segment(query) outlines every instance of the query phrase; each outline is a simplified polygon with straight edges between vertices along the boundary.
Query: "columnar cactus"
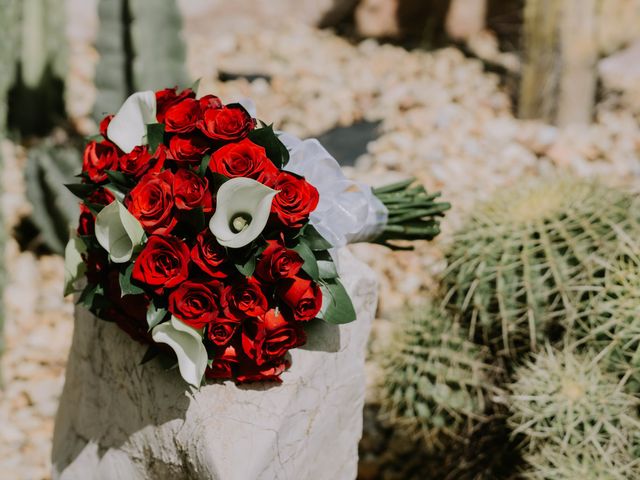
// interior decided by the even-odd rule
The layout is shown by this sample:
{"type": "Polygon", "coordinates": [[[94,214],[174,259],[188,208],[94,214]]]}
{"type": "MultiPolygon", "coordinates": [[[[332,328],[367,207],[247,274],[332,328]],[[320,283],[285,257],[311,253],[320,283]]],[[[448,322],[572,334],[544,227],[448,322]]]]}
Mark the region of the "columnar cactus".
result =
{"type": "Polygon", "coordinates": [[[640,399],[624,392],[624,385],[616,376],[604,371],[598,363],[598,358],[592,354],[575,354],[568,348],[558,351],[548,346],[545,351],[535,354],[534,359],[515,371],[515,380],[509,387],[511,394],[508,401],[511,412],[509,422],[515,434],[524,434],[528,440],[529,448],[532,452],[547,444],[552,444],[561,449],[570,448],[595,448],[602,453],[611,448],[617,451],[631,452],[635,436],[640,428],[640,420],[637,415],[637,408],[640,404],[640,399]]]}
{"type": "Polygon", "coordinates": [[[168,0],[160,2],[152,0],[100,0],[99,5],[100,28],[96,44],[101,59],[96,70],[95,81],[98,92],[94,111],[98,119],[109,113],[114,113],[130,93],[140,90],[153,90],[176,85],[186,86],[188,79],[185,69],[185,49],[181,34],[182,22],[175,0],[168,0]]]}
{"type": "Polygon", "coordinates": [[[489,409],[487,394],[491,384],[492,369],[481,361],[482,353],[481,348],[465,340],[448,318],[439,314],[435,309],[428,307],[423,312],[416,311],[408,315],[391,347],[387,357],[381,360],[384,368],[384,384],[382,388],[382,417],[409,433],[423,438],[431,449],[439,448],[447,438],[461,439],[470,434],[474,427],[486,420],[489,409]]]}
{"type": "Polygon", "coordinates": [[[526,351],[535,350],[542,341],[559,339],[566,326],[585,308],[593,289],[601,282],[603,266],[615,253],[621,233],[630,231],[635,224],[631,210],[633,197],[627,193],[588,181],[561,179],[520,185],[500,194],[474,211],[463,229],[454,234],[451,248],[447,255],[449,266],[443,277],[443,302],[470,330],[470,337],[477,341],[491,346],[495,353],[513,358],[526,351]]]}
{"type": "Polygon", "coordinates": [[[29,150],[25,173],[26,189],[27,198],[33,207],[31,218],[40,231],[42,243],[55,253],[62,254],[68,239],[69,229],[77,223],[78,210],[77,199],[66,189],[65,184],[73,183],[73,177],[80,168],[81,162],[80,154],[76,148],[45,145],[29,150]]]}

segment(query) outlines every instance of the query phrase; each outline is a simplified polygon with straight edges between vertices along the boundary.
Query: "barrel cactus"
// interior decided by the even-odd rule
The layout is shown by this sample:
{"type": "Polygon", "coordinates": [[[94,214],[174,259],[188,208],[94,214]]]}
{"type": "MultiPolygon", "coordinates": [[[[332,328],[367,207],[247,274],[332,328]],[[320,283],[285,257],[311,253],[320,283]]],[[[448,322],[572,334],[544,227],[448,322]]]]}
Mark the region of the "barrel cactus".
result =
{"type": "Polygon", "coordinates": [[[589,181],[562,178],[521,184],[501,193],[474,211],[463,229],[454,234],[451,248],[447,254],[449,266],[443,276],[443,305],[452,310],[460,321],[470,329],[469,335],[476,341],[489,345],[496,354],[516,359],[523,352],[536,349],[542,341],[559,339],[566,327],[585,309],[591,295],[600,283],[604,264],[616,251],[621,233],[631,230],[635,225],[631,211],[633,195],[589,181]]]}
{"type": "Polygon", "coordinates": [[[491,383],[492,369],[482,361],[482,350],[462,337],[449,318],[439,313],[433,308],[429,307],[421,311],[417,310],[407,315],[385,358],[381,359],[384,371],[384,384],[382,388],[382,418],[409,433],[423,438],[431,450],[440,447],[446,438],[462,439],[468,436],[475,426],[487,419],[489,403],[487,396],[491,383]]]}
{"type": "Polygon", "coordinates": [[[633,247],[607,268],[603,287],[593,300],[592,308],[582,317],[575,322],[570,334],[576,340],[575,347],[581,349],[590,348],[598,351],[602,361],[610,371],[627,380],[627,387],[630,392],[640,394],[640,259],[637,255],[640,251],[637,247],[633,247]]]}
{"type": "Polygon", "coordinates": [[[599,450],[593,446],[560,448],[557,444],[549,443],[535,453],[525,456],[525,460],[528,465],[527,469],[523,472],[523,477],[527,480],[626,480],[640,477],[640,462],[627,452],[610,448],[605,451],[599,450]]]}
{"type": "Polygon", "coordinates": [[[637,410],[640,400],[624,391],[624,385],[617,377],[602,369],[597,357],[591,353],[575,354],[568,348],[557,350],[547,347],[530,361],[515,371],[515,380],[509,387],[511,394],[508,400],[511,413],[509,421],[514,433],[525,434],[532,452],[550,442],[556,444],[557,448],[595,448],[601,452],[611,449],[624,452],[630,451],[640,426],[637,410]]]}
{"type": "Polygon", "coordinates": [[[71,192],[66,189],[65,184],[73,183],[74,175],[80,170],[81,160],[79,151],[75,148],[44,144],[29,151],[25,173],[26,189],[27,197],[32,206],[31,219],[40,232],[41,242],[50,250],[56,253],[62,254],[68,240],[69,230],[77,221],[78,211],[77,201],[71,192]]]}
{"type": "Polygon", "coordinates": [[[184,86],[189,82],[185,69],[186,53],[184,43],[181,36],[182,22],[175,0],[168,0],[160,2],[152,0],[100,0],[99,5],[100,28],[96,44],[100,59],[96,69],[95,81],[97,90],[96,104],[94,109],[96,117],[100,120],[106,113],[113,113],[133,91],[144,90],[154,90],[169,86],[180,85],[184,86]]]}

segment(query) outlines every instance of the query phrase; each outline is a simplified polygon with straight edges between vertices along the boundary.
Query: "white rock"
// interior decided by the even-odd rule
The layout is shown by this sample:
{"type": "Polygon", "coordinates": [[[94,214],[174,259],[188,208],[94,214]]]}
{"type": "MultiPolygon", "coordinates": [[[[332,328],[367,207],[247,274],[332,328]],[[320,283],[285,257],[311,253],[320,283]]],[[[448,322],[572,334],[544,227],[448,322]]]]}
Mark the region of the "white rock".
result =
{"type": "Polygon", "coordinates": [[[130,339],[114,325],[100,320],[83,310],[78,310],[66,381],[57,418],[53,447],[53,478],[64,480],[117,479],[215,479],[219,480],[290,479],[338,480],[356,478],[357,448],[362,430],[362,414],[365,390],[364,366],[365,348],[377,301],[377,283],[372,271],[346,251],[340,251],[339,267],[358,314],[357,322],[338,327],[319,323],[309,328],[309,343],[305,348],[292,351],[292,367],[282,375],[282,385],[256,384],[239,387],[230,382],[208,385],[190,393],[176,371],[165,372],[155,361],[139,366],[145,348],[130,339]]]}

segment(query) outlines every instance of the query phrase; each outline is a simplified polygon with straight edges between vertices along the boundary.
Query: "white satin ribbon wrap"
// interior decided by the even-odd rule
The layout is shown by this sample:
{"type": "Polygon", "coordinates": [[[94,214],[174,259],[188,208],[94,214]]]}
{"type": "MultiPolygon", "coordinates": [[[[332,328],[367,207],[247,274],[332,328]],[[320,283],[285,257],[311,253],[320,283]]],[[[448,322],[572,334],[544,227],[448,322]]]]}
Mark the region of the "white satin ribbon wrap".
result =
{"type": "Polygon", "coordinates": [[[371,241],[381,234],[388,219],[388,211],[382,202],[376,197],[368,185],[346,178],[339,164],[316,139],[301,140],[293,135],[286,133],[278,132],[280,139],[290,152],[290,159],[284,169],[302,176],[318,190],[320,199],[317,208],[310,214],[310,222],[326,240],[336,248],[351,243],[371,241]]]}

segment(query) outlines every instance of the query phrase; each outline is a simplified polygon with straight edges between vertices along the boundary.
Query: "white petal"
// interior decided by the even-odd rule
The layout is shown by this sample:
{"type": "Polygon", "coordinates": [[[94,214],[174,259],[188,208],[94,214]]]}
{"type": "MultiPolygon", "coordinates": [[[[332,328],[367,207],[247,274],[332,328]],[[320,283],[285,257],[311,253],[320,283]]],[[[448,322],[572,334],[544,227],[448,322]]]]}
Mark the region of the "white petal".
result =
{"type": "Polygon", "coordinates": [[[95,228],[95,234],[98,242],[109,254],[111,260],[115,263],[124,263],[130,260],[135,246],[140,245],[144,238],[144,230],[139,222],[126,208],[123,204],[115,200],[100,211],[96,217],[95,228]]]}
{"type": "Polygon", "coordinates": [[[175,351],[178,361],[178,365],[181,376],[189,384],[199,387],[202,381],[208,360],[207,352],[202,342],[202,336],[201,332],[187,325],[183,322],[172,316],[171,321],[155,326],[152,331],[152,337],[155,342],[169,345],[175,351]]]}
{"type": "Polygon", "coordinates": [[[211,231],[221,245],[232,248],[239,248],[248,244],[260,235],[267,223],[273,198],[278,192],[250,178],[239,177],[228,180],[219,189],[217,195],[216,210],[209,225],[211,231]],[[230,225],[233,218],[241,214],[248,215],[252,219],[247,228],[239,232],[232,231],[230,225]]]}
{"type": "Polygon", "coordinates": [[[147,124],[156,123],[156,99],[153,91],[136,92],[126,99],[116,115],[112,119],[107,130],[107,135],[110,140],[126,153],[130,152],[137,146],[146,143],[147,124]]]}
{"type": "Polygon", "coordinates": [[[74,232],[71,236],[65,248],[65,278],[64,295],[67,295],[73,292],[73,283],[86,272],[86,266],[82,258],[82,253],[86,252],[86,245],[74,232]]]}

